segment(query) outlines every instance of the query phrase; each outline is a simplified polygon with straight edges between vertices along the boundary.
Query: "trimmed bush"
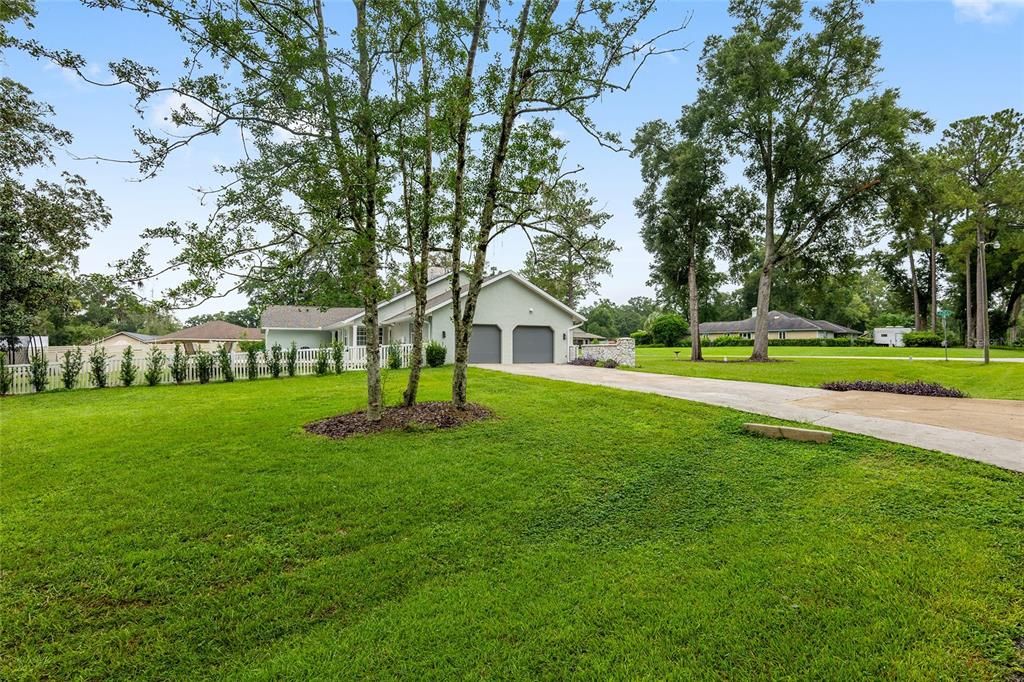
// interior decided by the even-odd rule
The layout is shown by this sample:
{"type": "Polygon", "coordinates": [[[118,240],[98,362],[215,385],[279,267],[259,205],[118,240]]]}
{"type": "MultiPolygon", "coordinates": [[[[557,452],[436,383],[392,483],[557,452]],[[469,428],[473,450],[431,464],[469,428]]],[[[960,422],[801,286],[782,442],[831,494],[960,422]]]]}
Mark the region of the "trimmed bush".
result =
{"type": "Polygon", "coordinates": [[[258,379],[258,354],[261,349],[262,343],[258,346],[254,344],[250,344],[246,349],[246,363],[247,377],[250,381],[258,379]]]}
{"type": "Polygon", "coordinates": [[[6,395],[12,391],[14,379],[13,374],[13,369],[8,368],[7,351],[0,351],[0,395],[6,395]]]}
{"type": "Polygon", "coordinates": [[[573,365],[594,367],[598,364],[596,358],[586,357],[577,357],[576,359],[570,360],[568,364],[573,365]]]}
{"type": "Polygon", "coordinates": [[[321,346],[318,351],[316,357],[314,369],[317,376],[322,376],[328,374],[329,362],[328,348],[321,346]]]}
{"type": "Polygon", "coordinates": [[[401,356],[398,344],[392,342],[387,349],[387,365],[389,369],[396,370],[401,368],[401,356]]]}
{"type": "Polygon", "coordinates": [[[435,368],[443,366],[446,359],[447,349],[445,345],[436,340],[432,340],[427,344],[425,352],[426,362],[429,367],[435,368]]]}
{"type": "Polygon", "coordinates": [[[688,328],[686,323],[680,315],[673,313],[665,313],[658,316],[652,323],[650,327],[650,334],[654,342],[663,344],[667,346],[675,346],[679,344],[688,332],[688,328]]]}
{"type": "Polygon", "coordinates": [[[295,377],[297,370],[297,366],[298,350],[295,342],[292,341],[286,356],[286,370],[289,377],[295,377]]]}
{"type": "Polygon", "coordinates": [[[226,382],[233,382],[235,378],[231,360],[231,356],[224,344],[221,344],[217,350],[217,358],[223,381],[226,382]]]}
{"type": "Polygon", "coordinates": [[[94,346],[89,358],[91,380],[94,386],[98,388],[105,388],[108,382],[107,369],[107,357],[104,350],[98,346],[94,346]]]}
{"type": "Polygon", "coordinates": [[[45,391],[48,385],[48,375],[49,363],[45,355],[41,352],[35,352],[30,359],[29,366],[30,382],[33,388],[37,392],[41,392],[45,391]]]}
{"type": "Polygon", "coordinates": [[[897,383],[868,380],[846,381],[827,382],[820,385],[822,389],[834,391],[862,391],[883,392],[907,395],[913,395],[937,397],[964,398],[969,396],[956,388],[946,387],[940,384],[921,381],[897,383]]]}
{"type": "Polygon", "coordinates": [[[940,335],[930,331],[916,331],[903,334],[903,341],[905,346],[910,347],[941,347],[942,343],[942,339],[940,335]]]}
{"type": "Polygon", "coordinates": [[[75,347],[74,349],[65,351],[60,364],[62,384],[64,388],[69,390],[75,388],[84,365],[84,362],[81,348],[75,347]]]}
{"type": "Polygon", "coordinates": [[[336,341],[331,343],[331,355],[335,374],[341,374],[344,370],[344,344],[340,342],[336,341]]]}
{"type": "Polygon", "coordinates": [[[619,363],[615,360],[610,358],[604,361],[601,365],[605,368],[615,368],[619,367],[619,363]]]}
{"type": "Polygon", "coordinates": [[[195,360],[197,377],[200,384],[207,384],[211,379],[214,361],[213,355],[206,351],[201,350],[195,354],[195,360]]]}
{"type": "Polygon", "coordinates": [[[267,351],[264,349],[264,358],[268,365],[269,370],[273,378],[279,378],[282,370],[282,357],[283,355],[281,345],[275,343],[270,350],[269,359],[267,356],[267,351]]]}
{"type": "Polygon", "coordinates": [[[629,335],[634,339],[637,346],[654,344],[653,338],[650,332],[643,330],[637,330],[629,335]]]}
{"type": "Polygon", "coordinates": [[[188,359],[179,343],[175,343],[170,370],[172,379],[175,383],[180,385],[185,381],[187,377],[188,359]]]}
{"type": "Polygon", "coordinates": [[[147,384],[151,387],[158,385],[163,380],[163,370],[166,363],[166,356],[163,351],[155,346],[151,346],[146,359],[146,368],[144,374],[144,378],[147,384]]]}
{"type": "Polygon", "coordinates": [[[124,387],[129,387],[133,385],[137,375],[137,369],[134,363],[134,353],[131,346],[126,346],[123,352],[120,368],[119,376],[121,383],[124,387]]]}

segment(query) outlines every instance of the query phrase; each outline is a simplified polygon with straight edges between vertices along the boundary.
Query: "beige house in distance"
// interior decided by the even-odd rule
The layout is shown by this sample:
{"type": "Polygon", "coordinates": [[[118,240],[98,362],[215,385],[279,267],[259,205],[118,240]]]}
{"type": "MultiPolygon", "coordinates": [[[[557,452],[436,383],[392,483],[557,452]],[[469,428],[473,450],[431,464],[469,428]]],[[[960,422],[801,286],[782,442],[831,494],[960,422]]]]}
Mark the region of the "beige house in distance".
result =
{"type": "MultiPolygon", "coordinates": [[[[824,320],[811,320],[795,314],[781,311],[769,311],[768,316],[768,340],[853,338],[862,335],[859,331],[824,320]]],[[[746,339],[753,339],[756,317],[756,308],[751,311],[751,317],[744,320],[734,321],[706,322],[699,325],[699,332],[702,337],[711,340],[725,336],[734,336],[746,339]]]]}
{"type": "Polygon", "coordinates": [[[263,334],[261,329],[246,328],[221,320],[215,320],[196,326],[176,331],[156,338],[152,342],[160,344],[170,344],[181,343],[186,353],[191,354],[202,350],[211,351],[216,350],[222,343],[230,351],[236,351],[235,344],[244,341],[263,341],[263,334]]]}

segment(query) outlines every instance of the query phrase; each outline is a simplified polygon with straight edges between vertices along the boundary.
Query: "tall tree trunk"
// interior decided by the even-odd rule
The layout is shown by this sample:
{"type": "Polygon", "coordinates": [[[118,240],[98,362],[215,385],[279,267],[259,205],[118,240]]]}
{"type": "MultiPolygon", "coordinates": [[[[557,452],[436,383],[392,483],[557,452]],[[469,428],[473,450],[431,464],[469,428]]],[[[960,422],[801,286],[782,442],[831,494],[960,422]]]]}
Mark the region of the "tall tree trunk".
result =
{"type": "Polygon", "coordinates": [[[774,208],[775,198],[773,189],[769,189],[766,193],[765,231],[764,258],[759,279],[755,322],[753,351],[750,360],[763,362],[768,360],[768,315],[770,308],[770,299],[772,284],[773,271],[775,263],[774,224],[774,208]]]}
{"type": "Polygon", "coordinates": [[[974,304],[972,288],[971,252],[967,252],[965,259],[965,312],[966,326],[964,343],[965,347],[974,347],[974,324],[972,311],[974,304]]]}
{"type": "Polygon", "coordinates": [[[1008,343],[1013,344],[1019,338],[1021,331],[1017,323],[1022,311],[1022,303],[1024,303],[1024,291],[1020,291],[1024,287],[1024,283],[1018,280],[1015,284],[1008,303],[1007,312],[1008,325],[1007,330],[1007,339],[1008,343]]]}
{"type": "Polygon", "coordinates": [[[689,318],[691,341],[691,361],[702,361],[701,337],[699,331],[699,300],[697,288],[697,265],[694,250],[691,244],[691,250],[688,267],[688,292],[689,318]]]}
{"type": "Polygon", "coordinates": [[[908,260],[911,278],[911,292],[913,301],[913,305],[915,325],[915,331],[919,331],[923,330],[924,326],[923,318],[921,312],[919,291],[916,268],[912,246],[908,245],[907,250],[908,260]]]}
{"type": "Polygon", "coordinates": [[[476,58],[487,8],[487,0],[477,0],[472,37],[467,55],[461,93],[462,102],[456,136],[456,151],[455,178],[453,191],[451,296],[454,346],[452,389],[452,401],[458,408],[466,405],[468,353],[472,325],[464,325],[461,303],[462,239],[466,221],[465,210],[465,171],[467,158],[469,121],[471,117],[472,85],[476,58]]]}
{"type": "Polygon", "coordinates": [[[929,284],[930,294],[930,328],[933,333],[937,332],[937,245],[934,231],[931,235],[929,261],[929,266],[930,270],[929,274],[930,280],[929,284]]]}

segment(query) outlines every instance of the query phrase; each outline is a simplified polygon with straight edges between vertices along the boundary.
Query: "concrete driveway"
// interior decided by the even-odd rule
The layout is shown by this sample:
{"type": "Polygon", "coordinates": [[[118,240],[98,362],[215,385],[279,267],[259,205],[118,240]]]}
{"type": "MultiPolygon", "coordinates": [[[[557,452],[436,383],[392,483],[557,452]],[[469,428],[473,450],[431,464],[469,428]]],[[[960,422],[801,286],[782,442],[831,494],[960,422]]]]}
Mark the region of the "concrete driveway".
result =
{"type": "Polygon", "coordinates": [[[806,423],[942,452],[995,465],[1013,471],[1024,472],[1024,401],[937,398],[861,392],[836,393],[819,389],[749,382],[707,379],[568,365],[536,364],[483,365],[479,367],[519,375],[596,385],[690,400],[788,420],[806,423]]]}

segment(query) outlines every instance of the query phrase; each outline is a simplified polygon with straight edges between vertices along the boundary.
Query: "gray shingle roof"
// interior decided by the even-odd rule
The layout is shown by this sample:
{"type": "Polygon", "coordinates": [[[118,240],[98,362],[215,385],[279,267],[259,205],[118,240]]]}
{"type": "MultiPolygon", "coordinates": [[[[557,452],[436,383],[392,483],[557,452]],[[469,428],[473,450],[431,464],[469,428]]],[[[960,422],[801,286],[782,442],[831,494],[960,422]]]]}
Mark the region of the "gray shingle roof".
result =
{"type": "MultiPolygon", "coordinates": [[[[768,332],[791,331],[830,331],[834,333],[860,333],[855,330],[823,320],[813,321],[795,314],[781,311],[769,311],[768,316],[768,332]]],[[[744,320],[734,321],[706,322],[699,325],[700,334],[709,334],[713,333],[724,334],[753,333],[756,320],[752,317],[744,320]]]]}
{"type": "Polygon", "coordinates": [[[362,308],[348,307],[334,307],[322,309],[314,306],[293,306],[273,305],[266,308],[261,317],[261,327],[266,328],[307,329],[318,329],[344,320],[362,312],[362,308]]]}

